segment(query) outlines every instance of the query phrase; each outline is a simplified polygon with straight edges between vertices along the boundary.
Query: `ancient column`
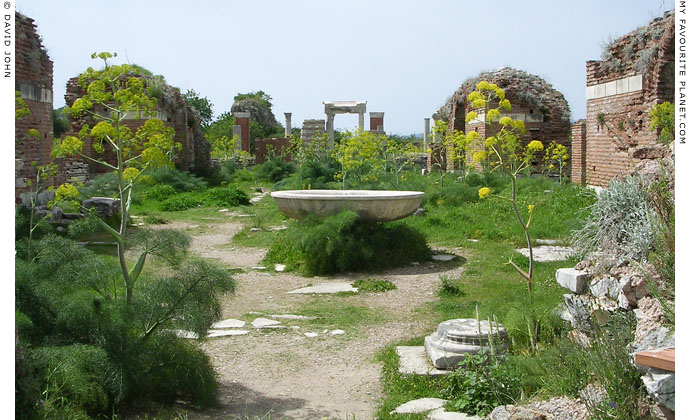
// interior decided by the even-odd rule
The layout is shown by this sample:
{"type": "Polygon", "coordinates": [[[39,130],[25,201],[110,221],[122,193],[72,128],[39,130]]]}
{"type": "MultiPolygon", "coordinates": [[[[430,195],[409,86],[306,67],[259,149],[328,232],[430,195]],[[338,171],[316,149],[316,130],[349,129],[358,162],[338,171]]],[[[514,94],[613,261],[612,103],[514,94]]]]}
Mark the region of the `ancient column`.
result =
{"type": "Polygon", "coordinates": [[[284,112],[285,118],[285,137],[290,137],[291,135],[291,113],[287,112],[285,114],[284,112]]]}
{"type": "MultiPolygon", "coordinates": [[[[233,139],[236,135],[237,138],[241,139],[241,135],[242,127],[239,125],[234,125],[233,128],[233,139]]],[[[234,150],[238,152],[242,150],[242,145],[241,141],[237,143],[234,143],[234,150]]]]}
{"type": "Polygon", "coordinates": [[[429,137],[430,129],[430,118],[424,118],[424,131],[423,140],[424,149],[425,151],[428,146],[429,137]]]}
{"type": "Polygon", "coordinates": [[[242,150],[250,153],[250,137],[249,124],[250,112],[234,112],[232,117],[235,117],[236,125],[241,126],[240,135],[242,150]]]}
{"type": "Polygon", "coordinates": [[[334,142],[334,114],[332,113],[327,113],[326,130],[329,137],[329,141],[332,146],[334,142]]]}
{"type": "Polygon", "coordinates": [[[364,131],[364,114],[365,113],[361,112],[359,114],[359,129],[360,131],[364,131]]]}
{"type": "Polygon", "coordinates": [[[379,134],[385,134],[383,122],[384,118],[384,112],[370,112],[370,131],[379,134]]]}
{"type": "MultiPolygon", "coordinates": [[[[436,131],[433,132],[433,137],[432,142],[435,143],[439,143],[440,141],[440,133],[439,133],[436,131]]],[[[436,120],[434,120],[434,126],[437,125],[435,124],[436,120]]]]}

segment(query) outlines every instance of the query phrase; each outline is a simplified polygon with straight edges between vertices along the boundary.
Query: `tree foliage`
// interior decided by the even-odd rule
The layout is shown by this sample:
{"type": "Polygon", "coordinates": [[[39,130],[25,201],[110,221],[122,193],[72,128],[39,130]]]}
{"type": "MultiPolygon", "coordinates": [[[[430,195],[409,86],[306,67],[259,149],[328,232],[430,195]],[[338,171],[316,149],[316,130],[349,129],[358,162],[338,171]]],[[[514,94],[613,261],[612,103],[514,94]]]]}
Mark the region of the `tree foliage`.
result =
{"type": "Polygon", "coordinates": [[[213,105],[208,98],[199,96],[197,92],[192,89],[186,92],[182,95],[189,106],[195,111],[196,111],[200,119],[200,124],[203,132],[205,131],[211,123],[213,119],[213,105]]]}

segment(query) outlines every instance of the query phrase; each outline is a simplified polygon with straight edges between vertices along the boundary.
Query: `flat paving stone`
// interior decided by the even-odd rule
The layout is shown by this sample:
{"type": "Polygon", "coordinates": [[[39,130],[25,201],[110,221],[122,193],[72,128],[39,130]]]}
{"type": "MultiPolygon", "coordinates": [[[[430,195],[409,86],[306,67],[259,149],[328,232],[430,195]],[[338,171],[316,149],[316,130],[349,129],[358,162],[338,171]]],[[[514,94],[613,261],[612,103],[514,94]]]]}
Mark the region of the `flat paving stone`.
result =
{"type": "Polygon", "coordinates": [[[443,399],[435,398],[422,398],[410,401],[409,401],[399,406],[394,410],[389,413],[392,414],[406,414],[423,413],[435,410],[441,409],[448,401],[443,399]]]}
{"type": "Polygon", "coordinates": [[[227,319],[225,320],[219,321],[211,325],[212,330],[213,329],[217,329],[236,328],[241,328],[245,326],[245,321],[240,320],[236,319],[227,319]]]}
{"type": "Polygon", "coordinates": [[[310,332],[306,332],[308,333],[304,333],[305,336],[309,338],[313,338],[318,336],[318,333],[310,332]]]}
{"type": "Polygon", "coordinates": [[[211,338],[227,336],[234,336],[245,335],[249,333],[249,331],[245,330],[209,330],[208,333],[207,338],[211,338]]]}
{"type": "Polygon", "coordinates": [[[253,327],[258,328],[263,328],[275,326],[276,326],[282,323],[281,322],[265,318],[258,318],[251,322],[253,327]]]}
{"type": "Polygon", "coordinates": [[[427,417],[427,420],[482,420],[482,417],[474,416],[459,412],[447,412],[443,409],[439,409],[431,412],[427,417]]]}
{"type": "MultiPolygon", "coordinates": [[[[538,246],[533,248],[533,252],[534,260],[538,262],[549,262],[566,260],[574,254],[574,249],[570,247],[556,246],[538,246]]],[[[527,248],[516,249],[516,251],[529,258],[529,249],[527,248]]]]}
{"type": "Polygon", "coordinates": [[[432,256],[432,259],[436,261],[440,261],[444,262],[451,261],[456,257],[455,255],[443,254],[436,254],[432,256]]]}
{"type": "Polygon", "coordinates": [[[178,330],[173,330],[176,335],[181,338],[192,339],[198,339],[199,335],[196,333],[191,331],[176,329],[178,330]]]}
{"type": "Polygon", "coordinates": [[[286,269],[286,265],[282,264],[275,264],[274,268],[276,272],[282,272],[286,269]]]}
{"type": "Polygon", "coordinates": [[[335,282],[331,283],[323,283],[313,286],[306,287],[294,290],[287,292],[289,294],[326,294],[344,292],[357,292],[358,288],[353,287],[351,283],[343,282],[335,282]]]}
{"type": "Polygon", "coordinates": [[[310,316],[297,315],[289,314],[271,314],[273,315],[268,315],[272,318],[278,319],[299,320],[312,320],[316,319],[316,317],[310,316]]]}
{"type": "Polygon", "coordinates": [[[410,374],[430,376],[438,376],[448,374],[450,370],[441,370],[434,367],[428,359],[424,346],[396,346],[396,352],[399,357],[400,365],[398,370],[402,374],[408,375],[410,374]]]}
{"type": "Polygon", "coordinates": [[[345,333],[345,331],[343,330],[338,329],[330,331],[330,335],[341,335],[345,333]]]}

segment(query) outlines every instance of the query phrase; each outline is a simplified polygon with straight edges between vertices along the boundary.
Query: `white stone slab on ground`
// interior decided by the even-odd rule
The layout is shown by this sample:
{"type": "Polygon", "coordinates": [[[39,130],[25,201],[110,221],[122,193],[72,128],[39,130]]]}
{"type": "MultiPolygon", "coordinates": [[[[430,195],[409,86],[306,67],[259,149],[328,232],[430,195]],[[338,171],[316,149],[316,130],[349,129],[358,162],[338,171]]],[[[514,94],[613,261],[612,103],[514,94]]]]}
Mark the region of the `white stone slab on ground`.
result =
{"type": "Polygon", "coordinates": [[[427,417],[427,420],[482,420],[482,417],[474,416],[463,413],[457,412],[447,412],[443,409],[439,409],[431,412],[427,417]]]}
{"type": "Polygon", "coordinates": [[[294,290],[287,292],[289,294],[326,294],[344,292],[357,292],[358,288],[353,287],[351,283],[343,282],[334,282],[330,283],[323,283],[313,286],[306,287],[294,290]]]}
{"type": "Polygon", "coordinates": [[[299,320],[312,320],[316,319],[316,317],[310,316],[297,315],[289,314],[271,314],[273,315],[268,315],[272,318],[278,319],[299,320]]]}
{"type": "Polygon", "coordinates": [[[236,319],[227,319],[225,320],[219,321],[211,325],[211,329],[216,329],[237,328],[241,328],[245,326],[245,321],[240,320],[236,319]]]}
{"type": "Polygon", "coordinates": [[[287,265],[281,264],[275,264],[274,268],[276,272],[283,272],[285,270],[286,266],[287,265]]]}
{"type": "Polygon", "coordinates": [[[245,330],[209,330],[208,333],[207,338],[211,338],[227,336],[232,336],[245,335],[249,333],[249,331],[245,330]]]}
{"type": "MultiPolygon", "coordinates": [[[[533,248],[533,252],[534,260],[538,262],[549,262],[566,260],[574,254],[574,249],[570,247],[556,246],[538,246],[533,248]]],[[[529,252],[528,248],[522,248],[515,250],[528,258],[529,252]]]]}
{"type": "Polygon", "coordinates": [[[258,328],[264,328],[274,326],[281,324],[281,322],[265,318],[258,318],[251,322],[253,327],[258,328]]]}
{"type": "Polygon", "coordinates": [[[177,330],[173,330],[176,335],[181,338],[192,339],[197,339],[200,337],[197,333],[190,331],[178,329],[177,330]]]}
{"type": "Polygon", "coordinates": [[[440,261],[444,262],[451,261],[456,257],[455,255],[443,254],[436,254],[432,256],[432,259],[436,261],[440,261]]]}
{"type": "Polygon", "coordinates": [[[435,410],[441,409],[448,401],[443,399],[435,398],[422,398],[410,401],[409,401],[399,406],[394,410],[389,413],[392,414],[404,414],[423,413],[435,410]]]}
{"type": "Polygon", "coordinates": [[[318,336],[318,333],[310,332],[306,332],[308,333],[304,333],[305,336],[309,338],[313,338],[318,336]]]}
{"type": "Polygon", "coordinates": [[[577,294],[583,294],[587,289],[588,283],[590,276],[588,273],[574,268],[561,268],[556,271],[556,279],[559,285],[577,294]]]}
{"type": "Polygon", "coordinates": [[[330,335],[341,335],[345,333],[345,331],[343,330],[338,329],[330,331],[330,335]]]}
{"type": "Polygon", "coordinates": [[[396,352],[399,357],[400,364],[398,369],[401,374],[410,375],[408,374],[435,376],[445,375],[451,371],[447,370],[441,370],[434,367],[428,359],[424,346],[396,346],[396,352]]]}

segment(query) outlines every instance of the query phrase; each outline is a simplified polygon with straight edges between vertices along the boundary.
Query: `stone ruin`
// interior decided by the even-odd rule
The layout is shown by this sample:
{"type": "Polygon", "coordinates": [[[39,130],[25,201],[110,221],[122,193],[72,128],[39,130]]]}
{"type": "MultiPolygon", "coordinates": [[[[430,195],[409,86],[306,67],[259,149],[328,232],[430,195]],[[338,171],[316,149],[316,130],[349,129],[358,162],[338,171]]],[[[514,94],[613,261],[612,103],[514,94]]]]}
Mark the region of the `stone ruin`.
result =
{"type": "MultiPolygon", "coordinates": [[[[161,90],[154,114],[150,116],[142,115],[140,119],[138,115],[127,116],[122,123],[134,132],[145,123],[147,119],[157,118],[164,122],[166,126],[174,128],[175,132],[175,141],[182,144],[182,150],[176,154],[175,164],[178,169],[186,171],[192,171],[210,166],[210,145],[201,131],[200,121],[196,113],[186,102],[178,89],[170,86],[156,77],[140,75],[149,85],[154,84],[161,90]]],[[[78,77],[72,77],[67,83],[67,88],[65,96],[66,105],[71,106],[75,100],[84,95],[85,91],[79,83],[78,77]]],[[[84,124],[94,125],[97,121],[90,115],[85,114],[77,118],[70,115],[68,119],[69,129],[66,135],[76,135],[84,124]]],[[[110,148],[106,145],[105,155],[97,155],[90,142],[85,142],[83,152],[88,156],[104,160],[115,165],[115,155],[107,150],[110,148]]],[[[86,178],[90,178],[109,171],[106,167],[96,164],[92,164],[80,160],[81,165],[87,170],[86,178]]],[[[106,109],[94,109],[95,112],[106,112],[106,109]]]]}
{"type": "Polygon", "coordinates": [[[670,155],[669,147],[657,143],[658,132],[651,132],[649,114],[653,105],[667,101],[673,102],[674,94],[675,31],[673,10],[659,18],[615,40],[604,49],[601,60],[586,62],[587,80],[587,109],[586,120],[580,120],[573,124],[572,135],[572,181],[585,185],[604,187],[617,175],[626,173],[648,160],[658,159],[670,155]]]}
{"type": "MultiPolygon", "coordinates": [[[[53,123],[52,113],[53,109],[53,63],[47,53],[40,36],[37,32],[34,20],[17,12],[15,16],[15,37],[16,41],[15,50],[16,58],[15,81],[15,90],[19,92],[32,114],[15,121],[15,197],[19,197],[21,193],[29,191],[27,181],[35,180],[36,172],[31,162],[41,165],[49,164],[53,139],[52,135],[53,123]],[[39,138],[29,137],[28,132],[31,128],[39,131],[39,138]]],[[[64,175],[60,178],[64,180],[64,175]]]]}
{"type": "MultiPolygon", "coordinates": [[[[513,109],[509,112],[501,112],[501,115],[525,122],[526,132],[521,138],[525,144],[532,140],[540,140],[546,147],[553,141],[569,147],[570,125],[570,108],[562,93],[556,90],[541,77],[505,66],[497,71],[484,72],[465,81],[433,116],[435,120],[448,121],[448,131],[456,130],[467,133],[475,130],[482,138],[494,134],[494,127],[486,123],[484,114],[480,114],[476,119],[466,123],[465,116],[473,109],[467,98],[480,80],[496,84],[505,91],[506,97],[511,103],[513,109]]],[[[454,169],[454,162],[448,162],[448,170],[454,169]]],[[[436,147],[432,147],[432,152],[443,153],[436,147]]],[[[439,143],[436,137],[431,143],[439,143]]]]}

